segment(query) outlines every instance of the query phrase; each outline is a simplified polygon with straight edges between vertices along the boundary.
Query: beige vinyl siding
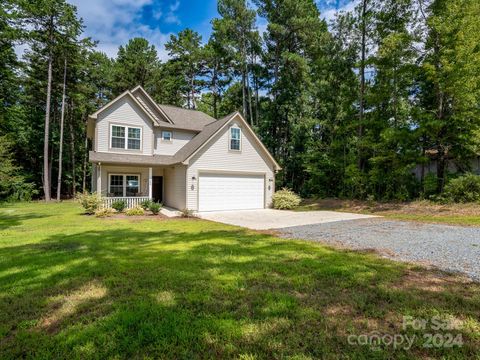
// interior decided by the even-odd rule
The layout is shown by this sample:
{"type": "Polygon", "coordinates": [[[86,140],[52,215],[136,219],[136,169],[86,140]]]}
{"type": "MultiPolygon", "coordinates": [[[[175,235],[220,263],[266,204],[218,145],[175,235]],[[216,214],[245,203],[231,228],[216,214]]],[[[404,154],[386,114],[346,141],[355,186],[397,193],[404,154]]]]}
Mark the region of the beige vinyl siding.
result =
{"type": "Polygon", "coordinates": [[[109,180],[109,174],[125,174],[140,175],[140,193],[144,195],[144,196],[148,196],[148,187],[149,167],[119,166],[101,165],[101,190],[102,196],[107,196],[108,192],[109,180]]]}
{"type": "Polygon", "coordinates": [[[161,155],[173,155],[181,148],[189,142],[196,134],[196,132],[177,130],[165,129],[159,128],[161,129],[155,129],[155,146],[154,153],[161,155]],[[172,141],[162,141],[162,131],[170,131],[172,134],[172,141]]]}
{"type": "Polygon", "coordinates": [[[186,171],[186,166],[180,165],[169,167],[165,168],[164,173],[164,202],[167,206],[182,210],[186,207],[186,193],[185,195],[186,185],[185,179],[186,171]]]}
{"type": "Polygon", "coordinates": [[[265,206],[271,206],[271,198],[274,191],[274,181],[269,182],[269,179],[274,180],[274,175],[273,164],[259,147],[254,138],[238,123],[232,122],[224,129],[212,139],[208,142],[206,146],[197,153],[190,161],[187,173],[187,184],[186,188],[187,194],[187,208],[194,210],[198,210],[198,180],[201,172],[221,172],[233,174],[238,173],[265,174],[265,206]],[[231,126],[236,126],[241,128],[241,151],[229,151],[229,134],[231,126]],[[195,180],[191,179],[195,176],[195,180]]]}
{"type": "Polygon", "coordinates": [[[95,146],[95,151],[100,152],[105,152],[128,153],[149,155],[153,154],[153,125],[151,119],[148,118],[144,111],[139,108],[132,99],[126,96],[98,115],[96,127],[95,146]],[[141,150],[132,150],[110,149],[110,124],[127,125],[134,126],[142,128],[142,135],[141,150]]]}

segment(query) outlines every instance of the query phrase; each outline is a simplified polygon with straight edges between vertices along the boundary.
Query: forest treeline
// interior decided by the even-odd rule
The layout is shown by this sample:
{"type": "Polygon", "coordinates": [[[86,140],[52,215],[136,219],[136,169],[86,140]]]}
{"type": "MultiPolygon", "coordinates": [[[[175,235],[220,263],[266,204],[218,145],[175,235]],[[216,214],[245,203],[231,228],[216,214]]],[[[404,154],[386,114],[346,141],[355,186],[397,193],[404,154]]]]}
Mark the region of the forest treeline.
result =
{"type": "Polygon", "coordinates": [[[87,116],[127,89],[142,85],[157,102],[202,110],[217,118],[237,110],[242,113],[283,168],[277,177],[277,187],[287,186],[304,196],[330,196],[404,200],[441,193],[448,178],[448,162],[455,163],[461,172],[468,172],[471,159],[479,154],[480,93],[480,2],[476,0],[359,0],[354,10],[340,13],[329,23],[322,19],[314,0],[218,0],[218,18],[212,19],[212,35],[206,40],[190,28],[171,36],[165,47],[170,56],[167,61],[160,61],[155,47],[144,38],[133,38],[119,48],[116,58],[112,59],[98,50],[95,40],[83,35],[84,27],[74,6],[63,0],[3,0],[0,8],[0,199],[27,199],[33,197],[66,197],[90,188],[89,142],[86,136],[87,116]],[[412,174],[417,164],[427,163],[431,159],[435,159],[436,173],[419,177],[412,174]],[[15,47],[20,45],[28,49],[21,58],[16,56],[15,47]],[[258,31],[258,19],[267,24],[263,32],[258,31]]]}

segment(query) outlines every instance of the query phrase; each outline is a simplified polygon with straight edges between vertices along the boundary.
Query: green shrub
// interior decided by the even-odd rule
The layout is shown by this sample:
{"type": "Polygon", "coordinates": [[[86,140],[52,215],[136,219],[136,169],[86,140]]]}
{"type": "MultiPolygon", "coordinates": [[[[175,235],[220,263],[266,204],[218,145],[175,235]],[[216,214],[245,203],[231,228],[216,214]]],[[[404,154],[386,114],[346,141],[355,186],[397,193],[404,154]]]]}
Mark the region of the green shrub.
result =
{"type": "Polygon", "coordinates": [[[76,201],[78,201],[85,210],[85,213],[91,215],[93,214],[101,207],[102,203],[102,199],[97,193],[91,194],[87,192],[86,192],[84,193],[77,193],[76,197],[76,201]]]}
{"type": "Polygon", "coordinates": [[[27,183],[20,179],[20,180],[11,182],[11,194],[7,197],[7,201],[11,202],[24,201],[32,201],[33,197],[39,194],[39,191],[35,188],[35,184],[31,183],[27,183]]]}
{"type": "Polygon", "coordinates": [[[182,210],[181,209],[180,216],[183,218],[190,218],[195,217],[193,210],[191,210],[186,208],[182,210]]]}
{"type": "Polygon", "coordinates": [[[112,203],[112,208],[119,212],[123,212],[127,205],[125,200],[117,200],[112,203]]]}
{"type": "Polygon", "coordinates": [[[140,203],[140,207],[145,211],[149,210],[149,209],[153,202],[152,201],[148,199],[149,200],[145,200],[140,203]]]}
{"type": "Polygon", "coordinates": [[[301,201],[301,198],[291,190],[286,188],[284,188],[276,192],[275,193],[272,198],[273,204],[274,209],[292,209],[298,207],[301,201]]]}
{"type": "Polygon", "coordinates": [[[6,136],[0,136],[0,201],[8,201],[12,202],[19,201],[30,201],[33,197],[39,193],[35,186],[35,184],[27,182],[26,178],[23,174],[23,169],[16,165],[13,138],[6,136]]]}
{"type": "Polygon", "coordinates": [[[150,207],[149,205],[149,210],[155,215],[157,215],[160,211],[163,205],[163,204],[155,202],[151,202],[150,207]]]}
{"type": "Polygon", "coordinates": [[[141,206],[137,206],[126,210],[125,213],[128,216],[139,216],[144,215],[145,212],[144,211],[141,206]]]}
{"type": "Polygon", "coordinates": [[[480,202],[480,176],[469,173],[459,177],[455,179],[450,180],[445,187],[441,199],[446,202],[466,203],[473,202],[480,202]]]}
{"type": "Polygon", "coordinates": [[[114,214],[114,210],[110,208],[102,208],[95,211],[95,216],[98,217],[109,217],[113,215],[114,214]]]}

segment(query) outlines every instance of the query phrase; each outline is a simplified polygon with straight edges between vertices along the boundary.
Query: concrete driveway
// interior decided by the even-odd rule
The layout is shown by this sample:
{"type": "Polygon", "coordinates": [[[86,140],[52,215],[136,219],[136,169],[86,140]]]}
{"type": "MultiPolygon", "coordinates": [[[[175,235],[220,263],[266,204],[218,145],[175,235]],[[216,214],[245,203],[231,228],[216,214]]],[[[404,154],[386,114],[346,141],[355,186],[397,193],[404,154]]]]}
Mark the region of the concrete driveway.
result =
{"type": "Polygon", "coordinates": [[[266,209],[260,209],[258,210],[225,211],[211,212],[201,212],[197,215],[203,219],[244,227],[256,230],[276,229],[306,225],[327,223],[341,221],[371,218],[376,216],[328,211],[317,211],[299,212],[282,210],[266,209]]]}

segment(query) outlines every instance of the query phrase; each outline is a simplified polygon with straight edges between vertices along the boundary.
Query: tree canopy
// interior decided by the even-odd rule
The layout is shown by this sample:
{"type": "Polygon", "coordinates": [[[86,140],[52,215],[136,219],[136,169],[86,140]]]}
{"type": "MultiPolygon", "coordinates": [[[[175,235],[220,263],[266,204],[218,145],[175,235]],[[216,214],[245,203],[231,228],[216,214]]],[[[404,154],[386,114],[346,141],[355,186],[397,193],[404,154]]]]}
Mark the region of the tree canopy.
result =
{"type": "Polygon", "coordinates": [[[159,60],[156,47],[144,38],[133,38],[119,47],[116,58],[111,58],[97,50],[96,41],[83,36],[84,26],[74,7],[64,0],[45,0],[39,1],[7,0],[0,7],[0,199],[18,199],[42,196],[47,198],[59,188],[66,198],[89,188],[90,167],[87,156],[90,145],[86,135],[87,116],[125,90],[141,85],[160,103],[201,110],[218,119],[233,111],[240,111],[284,169],[276,177],[277,187],[287,186],[305,196],[325,196],[406,200],[441,193],[451,174],[451,163],[461,172],[471,171],[471,159],[480,154],[480,2],[473,0],[360,0],[352,11],[340,13],[329,23],[323,20],[314,0],[231,0],[218,0],[218,18],[212,20],[212,34],[207,40],[189,28],[172,35],[165,46],[170,58],[163,62],[159,60]],[[14,52],[17,44],[24,44],[28,49],[21,59],[14,52]],[[421,166],[430,162],[436,166],[435,173],[429,173],[421,166]],[[259,19],[267,25],[261,34],[258,28],[259,19]],[[54,185],[50,179],[59,177],[60,182],[54,185]]]}

